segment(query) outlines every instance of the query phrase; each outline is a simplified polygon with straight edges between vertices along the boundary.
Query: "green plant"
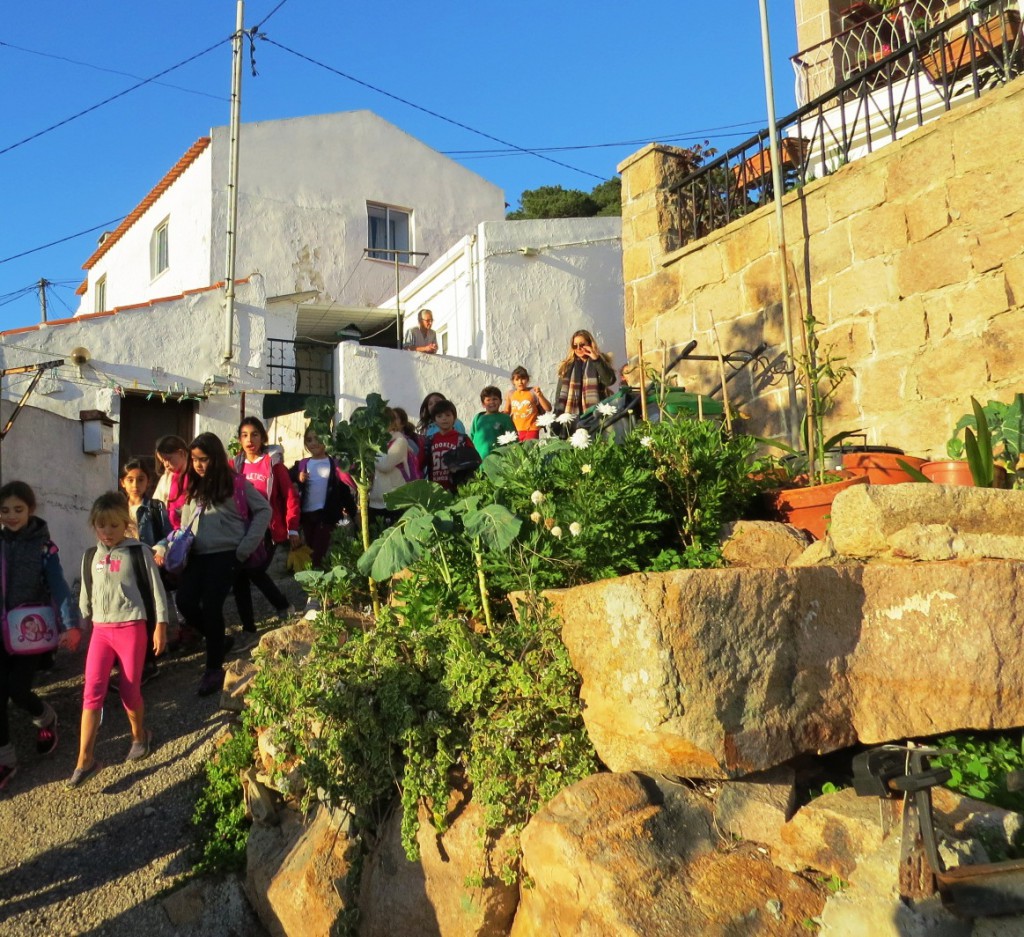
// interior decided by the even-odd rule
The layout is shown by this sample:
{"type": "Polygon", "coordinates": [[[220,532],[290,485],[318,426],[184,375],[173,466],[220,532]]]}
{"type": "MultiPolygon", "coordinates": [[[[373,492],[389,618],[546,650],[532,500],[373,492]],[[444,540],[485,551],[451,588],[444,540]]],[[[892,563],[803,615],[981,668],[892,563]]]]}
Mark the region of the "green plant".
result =
{"type": "MultiPolygon", "coordinates": [[[[990,399],[982,408],[972,396],[972,412],[961,417],[954,428],[953,435],[947,444],[947,452],[952,459],[966,458],[970,461],[970,451],[968,447],[968,432],[975,436],[975,445],[978,449],[979,474],[984,474],[985,453],[991,451],[993,463],[1002,464],[1007,471],[1015,473],[1020,465],[1022,450],[1024,446],[1024,394],[1017,393],[1009,404],[990,399]],[[962,432],[965,440],[959,439],[962,432]]],[[[1014,487],[1024,483],[1024,479],[1015,476],[1014,487]]]]}
{"type": "Polygon", "coordinates": [[[836,894],[844,890],[849,887],[849,883],[834,873],[830,875],[822,875],[818,877],[818,882],[824,885],[831,894],[836,894]]]}
{"type": "Polygon", "coordinates": [[[1020,736],[1000,736],[988,737],[960,733],[939,738],[934,742],[937,748],[952,750],[948,753],[931,758],[931,764],[949,768],[952,775],[946,786],[967,796],[1015,811],[1024,811],[1024,791],[1007,791],[1006,780],[1011,772],[1024,770],[1024,753],[1020,736]]]}
{"type": "Polygon", "coordinates": [[[253,765],[254,739],[243,725],[234,729],[205,766],[206,781],[195,807],[192,820],[199,833],[199,859],[193,868],[201,873],[220,873],[237,871],[245,867],[245,852],[249,826],[245,813],[240,772],[253,765]]]}

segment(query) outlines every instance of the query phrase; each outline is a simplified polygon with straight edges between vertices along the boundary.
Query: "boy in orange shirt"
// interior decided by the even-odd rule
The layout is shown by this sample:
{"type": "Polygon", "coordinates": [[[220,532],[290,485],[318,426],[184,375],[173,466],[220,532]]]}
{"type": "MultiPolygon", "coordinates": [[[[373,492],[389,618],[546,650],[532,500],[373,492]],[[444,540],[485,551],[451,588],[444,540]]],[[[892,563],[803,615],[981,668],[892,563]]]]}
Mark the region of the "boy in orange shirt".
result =
{"type": "Polygon", "coordinates": [[[539,438],[539,430],[536,420],[540,414],[551,410],[551,405],[538,387],[529,387],[529,375],[525,367],[519,366],[512,371],[511,378],[514,388],[506,397],[502,412],[510,414],[519,436],[520,441],[539,438]]]}

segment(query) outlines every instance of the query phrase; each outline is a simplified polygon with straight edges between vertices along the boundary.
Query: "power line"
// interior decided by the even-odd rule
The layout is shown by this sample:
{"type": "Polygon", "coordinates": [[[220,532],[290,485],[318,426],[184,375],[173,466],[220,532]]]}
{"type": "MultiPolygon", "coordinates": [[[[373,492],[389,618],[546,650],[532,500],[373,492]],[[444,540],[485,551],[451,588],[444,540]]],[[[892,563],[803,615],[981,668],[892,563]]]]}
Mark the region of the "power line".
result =
{"type": "Polygon", "coordinates": [[[41,251],[84,235],[118,224],[123,220],[125,216],[124,216],[102,223],[91,228],[59,239],[5,258],[0,259],[1,264],[41,251]]]}
{"type": "Polygon", "coordinates": [[[564,168],[604,181],[604,176],[576,167],[553,158],[517,145],[475,128],[408,100],[346,73],[275,41],[261,34],[259,38],[299,58],[398,102],[465,130],[520,152],[531,155],[564,168]]]}
{"type": "Polygon", "coordinates": [[[286,0],[281,0],[256,26],[252,28],[251,33],[255,33],[288,1],[286,0]]]}
{"type": "MultiPolygon", "coordinates": [[[[112,68],[106,67],[56,54],[20,46],[0,40],[0,46],[30,54],[53,59],[86,68],[140,80],[142,76],[112,68]]],[[[220,101],[230,100],[227,96],[214,94],[203,90],[189,88],[165,82],[152,82],[164,87],[192,94],[204,96],[220,101]]]]}
{"type": "Polygon", "coordinates": [[[13,150],[110,103],[184,66],[207,54],[233,38],[233,35],[224,39],[174,65],[167,68],[148,78],[142,80],[126,89],[39,131],[21,140],[0,149],[0,156],[13,150]]]}

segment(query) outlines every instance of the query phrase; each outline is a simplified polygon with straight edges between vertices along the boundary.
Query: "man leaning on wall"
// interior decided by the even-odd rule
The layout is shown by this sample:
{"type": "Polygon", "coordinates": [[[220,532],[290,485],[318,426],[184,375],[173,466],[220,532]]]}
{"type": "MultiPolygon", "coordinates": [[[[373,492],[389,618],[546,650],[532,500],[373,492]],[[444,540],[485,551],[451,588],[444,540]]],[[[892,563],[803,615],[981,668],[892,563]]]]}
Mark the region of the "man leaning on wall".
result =
{"type": "Polygon", "coordinates": [[[423,309],[417,315],[418,326],[409,330],[406,334],[404,348],[406,349],[435,355],[438,351],[438,344],[436,332],[432,329],[433,319],[432,312],[428,309],[423,309]]]}

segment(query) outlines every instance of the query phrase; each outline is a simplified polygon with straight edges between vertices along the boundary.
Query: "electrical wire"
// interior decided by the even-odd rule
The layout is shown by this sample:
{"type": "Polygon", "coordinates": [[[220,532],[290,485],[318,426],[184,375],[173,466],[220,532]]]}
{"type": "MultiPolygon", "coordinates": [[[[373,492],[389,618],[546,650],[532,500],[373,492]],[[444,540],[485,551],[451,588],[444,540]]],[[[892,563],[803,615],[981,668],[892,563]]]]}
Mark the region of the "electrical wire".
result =
{"type": "Polygon", "coordinates": [[[0,265],[22,257],[41,251],[68,241],[120,223],[126,216],[121,217],[108,221],[90,228],[31,249],[0,259],[0,265]]]}
{"type": "MultiPolygon", "coordinates": [[[[26,53],[65,62],[74,65],[121,76],[137,79],[142,79],[139,75],[59,55],[17,45],[0,40],[0,46],[26,53]]],[[[192,94],[204,96],[220,101],[230,101],[229,97],[222,95],[217,95],[203,90],[193,89],[166,82],[157,81],[152,83],[168,88],[192,94]]]]}
{"type": "Polygon", "coordinates": [[[233,38],[233,35],[220,40],[207,48],[153,75],[87,108],[32,134],[25,138],[0,149],[1,156],[110,103],[190,63],[207,54],[233,38]]]}
{"type": "Polygon", "coordinates": [[[261,34],[258,38],[301,59],[384,96],[443,121],[522,153],[531,155],[564,168],[604,181],[605,177],[522,147],[444,115],[364,81],[282,44],[261,34]]]}
{"type": "Polygon", "coordinates": [[[280,2],[254,27],[250,31],[251,34],[255,34],[280,8],[284,6],[287,0],[280,0],[280,2]]]}

